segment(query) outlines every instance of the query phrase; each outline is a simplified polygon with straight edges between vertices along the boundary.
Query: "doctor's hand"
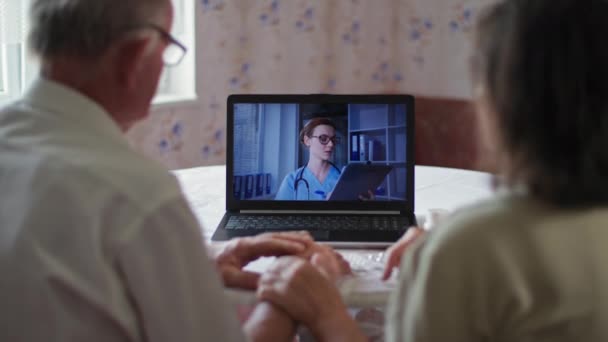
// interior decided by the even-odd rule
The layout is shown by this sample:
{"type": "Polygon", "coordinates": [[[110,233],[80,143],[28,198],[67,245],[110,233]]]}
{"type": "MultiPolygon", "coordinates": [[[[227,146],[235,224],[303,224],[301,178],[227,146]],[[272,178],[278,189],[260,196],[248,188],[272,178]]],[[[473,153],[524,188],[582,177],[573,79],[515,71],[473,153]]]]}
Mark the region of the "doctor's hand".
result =
{"type": "Polygon", "coordinates": [[[373,191],[372,190],[368,190],[367,194],[359,194],[358,198],[360,199],[358,200],[366,201],[371,200],[375,200],[375,195],[373,191]]]}
{"type": "Polygon", "coordinates": [[[387,256],[386,261],[385,267],[382,278],[383,280],[387,280],[391,275],[394,269],[400,265],[402,257],[407,248],[413,244],[419,237],[425,235],[425,230],[418,227],[410,227],[406,232],[397,242],[387,249],[385,255],[387,256]]]}
{"type": "Polygon", "coordinates": [[[301,258],[291,257],[281,257],[265,271],[260,280],[257,295],[260,300],[270,302],[288,313],[291,317],[307,326],[317,340],[322,341],[338,340],[351,341],[364,341],[365,337],[350,316],[338,290],[334,284],[332,275],[321,269],[317,269],[309,262],[301,258]]]}
{"type": "Polygon", "coordinates": [[[314,241],[308,232],[281,232],[277,233],[266,233],[251,237],[235,238],[223,244],[210,247],[210,257],[215,261],[216,267],[223,280],[224,286],[248,289],[256,289],[260,275],[258,273],[242,270],[248,263],[264,256],[272,256],[295,255],[305,253],[315,245],[314,241]]]}

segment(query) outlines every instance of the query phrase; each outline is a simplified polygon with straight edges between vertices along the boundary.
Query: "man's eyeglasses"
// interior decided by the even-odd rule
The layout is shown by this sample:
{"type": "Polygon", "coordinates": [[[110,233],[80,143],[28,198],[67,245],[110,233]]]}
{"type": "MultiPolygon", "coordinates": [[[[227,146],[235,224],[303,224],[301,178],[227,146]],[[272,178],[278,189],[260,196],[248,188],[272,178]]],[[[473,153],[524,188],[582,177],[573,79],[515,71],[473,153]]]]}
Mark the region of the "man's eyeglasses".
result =
{"type": "Polygon", "coordinates": [[[331,140],[334,145],[341,143],[340,142],[340,137],[335,136],[331,137],[328,135],[322,134],[324,135],[316,136],[311,136],[311,138],[318,138],[320,143],[323,145],[327,145],[331,140]]]}
{"type": "Polygon", "coordinates": [[[163,28],[155,24],[148,24],[146,26],[156,31],[169,43],[165,49],[163,53],[163,63],[167,66],[174,66],[180,63],[184,57],[187,51],[187,48],[163,28]]]}

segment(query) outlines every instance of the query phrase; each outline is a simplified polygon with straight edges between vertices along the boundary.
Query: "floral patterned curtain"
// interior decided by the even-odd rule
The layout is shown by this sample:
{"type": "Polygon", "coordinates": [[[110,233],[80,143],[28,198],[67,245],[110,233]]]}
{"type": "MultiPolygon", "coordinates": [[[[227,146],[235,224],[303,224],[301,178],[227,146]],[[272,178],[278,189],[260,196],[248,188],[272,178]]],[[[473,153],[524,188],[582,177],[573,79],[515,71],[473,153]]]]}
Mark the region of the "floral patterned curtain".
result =
{"type": "Polygon", "coordinates": [[[199,102],[173,109],[156,109],[149,118],[132,129],[128,136],[135,147],[171,168],[178,168],[225,163],[225,99],[231,93],[400,93],[469,99],[471,95],[467,61],[471,45],[471,35],[475,19],[487,0],[197,0],[198,31],[197,38],[197,77],[199,102]]]}

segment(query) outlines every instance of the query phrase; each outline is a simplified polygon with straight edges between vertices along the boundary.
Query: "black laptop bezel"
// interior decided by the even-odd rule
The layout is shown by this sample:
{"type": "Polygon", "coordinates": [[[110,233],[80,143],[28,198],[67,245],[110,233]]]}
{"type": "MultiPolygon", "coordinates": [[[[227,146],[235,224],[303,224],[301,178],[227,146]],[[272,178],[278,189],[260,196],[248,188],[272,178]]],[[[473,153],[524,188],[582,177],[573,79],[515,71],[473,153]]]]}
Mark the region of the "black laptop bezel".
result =
{"type": "Polygon", "coordinates": [[[226,155],[227,159],[226,168],[226,208],[229,212],[274,210],[281,211],[361,211],[365,212],[374,211],[398,211],[402,214],[406,215],[414,213],[414,168],[415,164],[414,153],[414,118],[415,114],[414,97],[406,94],[374,95],[341,95],[318,94],[307,95],[285,94],[233,94],[227,98],[227,114],[226,155]],[[232,177],[234,164],[234,130],[232,129],[234,122],[234,104],[240,103],[287,103],[310,104],[320,103],[337,104],[406,104],[406,146],[404,159],[406,167],[406,201],[332,201],[328,209],[328,201],[311,201],[243,200],[234,198],[232,177]]]}

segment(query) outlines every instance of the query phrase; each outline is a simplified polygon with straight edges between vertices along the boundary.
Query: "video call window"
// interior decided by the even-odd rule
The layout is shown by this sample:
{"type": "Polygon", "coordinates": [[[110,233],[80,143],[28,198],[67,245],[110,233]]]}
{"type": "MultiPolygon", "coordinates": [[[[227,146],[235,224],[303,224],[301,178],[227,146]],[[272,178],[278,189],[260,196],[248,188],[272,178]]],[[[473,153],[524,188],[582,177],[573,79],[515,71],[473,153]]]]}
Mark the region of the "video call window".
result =
{"type": "MultiPolygon", "coordinates": [[[[333,189],[348,164],[389,165],[391,170],[376,188],[371,189],[370,199],[388,201],[404,201],[406,190],[406,104],[306,104],[284,103],[238,103],[234,105],[233,196],[241,200],[312,200],[316,201],[331,200],[333,189]],[[324,160],[330,164],[329,172],[320,180],[308,166],[309,161],[324,160]],[[309,146],[300,141],[300,131],[308,124],[323,122],[315,128],[316,135],[308,139],[309,146]]],[[[353,201],[363,200],[354,197],[353,201]]]]}

